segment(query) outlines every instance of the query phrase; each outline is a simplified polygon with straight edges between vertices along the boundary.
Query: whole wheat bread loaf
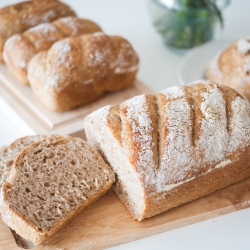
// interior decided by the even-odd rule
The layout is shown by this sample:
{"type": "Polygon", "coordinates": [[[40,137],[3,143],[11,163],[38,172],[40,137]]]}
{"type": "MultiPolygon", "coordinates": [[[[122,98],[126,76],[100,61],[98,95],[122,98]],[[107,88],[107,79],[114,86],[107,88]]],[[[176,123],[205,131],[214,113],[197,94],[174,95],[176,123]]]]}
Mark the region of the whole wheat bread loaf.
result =
{"type": "Polygon", "coordinates": [[[7,177],[8,173],[12,166],[14,161],[18,155],[25,147],[38,140],[40,140],[46,137],[46,135],[33,135],[31,136],[26,136],[18,139],[11,143],[10,145],[6,146],[2,146],[0,149],[0,189],[7,177]]]}
{"type": "Polygon", "coordinates": [[[13,35],[24,31],[28,29],[41,23],[48,22],[55,20],[61,17],[71,16],[75,16],[74,11],[70,7],[63,3],[59,1],[55,0],[36,0],[32,1],[28,1],[22,2],[8,6],[4,7],[5,8],[0,9],[0,62],[3,62],[2,53],[4,44],[7,39],[13,35]]]}
{"type": "Polygon", "coordinates": [[[128,41],[122,37],[114,36],[110,37],[100,32],[92,34],[88,34],[77,37],[66,38],[55,43],[49,50],[40,52],[32,58],[28,65],[28,80],[36,97],[48,108],[55,111],[65,111],[91,102],[101,97],[108,92],[118,91],[127,87],[133,84],[135,80],[139,62],[137,55],[128,41]]]}
{"type": "Polygon", "coordinates": [[[162,91],[154,95],[140,95],[126,101],[120,105],[114,105],[103,107],[86,117],[84,126],[88,141],[99,151],[117,174],[117,179],[114,190],[120,199],[135,219],[139,221],[200,197],[250,176],[250,102],[230,88],[209,82],[198,81],[198,83],[185,86],[176,86],[162,91]]]}
{"type": "Polygon", "coordinates": [[[4,222],[21,236],[37,245],[42,243],[47,240],[70,220],[82,211],[85,207],[93,202],[106,192],[110,187],[115,179],[114,173],[97,152],[82,139],[65,136],[54,135],[34,143],[24,149],[18,156],[14,162],[7,179],[2,188],[1,216],[4,222]]]}
{"type": "Polygon", "coordinates": [[[209,63],[206,69],[206,77],[210,80],[215,82],[232,88],[244,95],[250,100],[250,37],[248,38],[242,38],[223,50],[217,53],[214,57],[209,63]]]}
{"type": "Polygon", "coordinates": [[[19,82],[25,85],[29,86],[29,83],[27,79],[27,70],[28,64],[34,55],[41,51],[49,49],[54,43],[66,37],[77,36],[89,33],[100,32],[101,28],[96,24],[92,21],[75,17],[65,17],[56,20],[50,23],[43,23],[29,29],[22,33],[17,34],[10,37],[5,43],[3,51],[3,57],[5,62],[13,76],[16,77],[19,82]]]}

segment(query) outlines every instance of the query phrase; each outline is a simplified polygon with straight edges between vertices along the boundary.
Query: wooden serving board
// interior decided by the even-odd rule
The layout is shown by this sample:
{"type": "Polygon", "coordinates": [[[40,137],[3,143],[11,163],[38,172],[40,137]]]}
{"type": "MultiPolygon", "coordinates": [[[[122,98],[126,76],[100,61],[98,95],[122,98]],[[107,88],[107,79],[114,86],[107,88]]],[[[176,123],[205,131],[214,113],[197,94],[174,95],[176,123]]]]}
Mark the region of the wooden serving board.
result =
{"type": "MultiPolygon", "coordinates": [[[[34,248],[36,250],[67,250],[102,249],[127,242],[142,238],[162,232],[170,230],[214,217],[250,207],[250,178],[235,184],[192,202],[185,204],[154,217],[140,222],[133,220],[116,196],[111,190],[107,193],[95,203],[89,207],[81,214],[60,231],[45,245],[34,248]]],[[[11,250],[19,249],[16,245],[9,228],[0,220],[0,249],[11,250]]]]}
{"type": "Polygon", "coordinates": [[[132,86],[124,90],[108,94],[102,98],[92,103],[67,112],[55,112],[50,110],[41,104],[37,98],[34,95],[31,88],[20,84],[11,74],[5,64],[0,64],[0,111],[7,116],[14,124],[18,124],[18,127],[24,135],[31,134],[51,134],[55,133],[64,134],[70,134],[79,131],[83,129],[83,118],[90,113],[103,106],[111,104],[118,104],[136,95],[144,93],[151,93],[154,91],[144,84],[137,80],[132,86]]]}

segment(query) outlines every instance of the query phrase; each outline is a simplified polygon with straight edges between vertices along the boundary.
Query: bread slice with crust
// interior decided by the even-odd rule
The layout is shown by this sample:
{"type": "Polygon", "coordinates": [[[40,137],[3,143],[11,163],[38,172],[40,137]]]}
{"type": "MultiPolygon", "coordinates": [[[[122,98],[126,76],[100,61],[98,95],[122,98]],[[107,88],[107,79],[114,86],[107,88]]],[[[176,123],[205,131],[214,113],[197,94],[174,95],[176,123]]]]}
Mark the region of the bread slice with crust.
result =
{"type": "Polygon", "coordinates": [[[109,189],[115,179],[114,173],[101,157],[88,143],[81,139],[68,136],[53,135],[42,140],[36,142],[25,148],[18,156],[14,162],[7,179],[2,188],[2,192],[1,213],[3,221],[25,239],[32,241],[36,245],[41,244],[53,235],[69,221],[82,211],[85,207],[95,201],[109,189]]]}
{"type": "Polygon", "coordinates": [[[3,146],[0,149],[0,187],[1,189],[2,185],[6,179],[9,171],[11,168],[15,159],[20,152],[27,146],[34,142],[42,139],[46,137],[46,135],[34,135],[30,136],[26,136],[18,139],[13,142],[9,145],[3,146]]]}

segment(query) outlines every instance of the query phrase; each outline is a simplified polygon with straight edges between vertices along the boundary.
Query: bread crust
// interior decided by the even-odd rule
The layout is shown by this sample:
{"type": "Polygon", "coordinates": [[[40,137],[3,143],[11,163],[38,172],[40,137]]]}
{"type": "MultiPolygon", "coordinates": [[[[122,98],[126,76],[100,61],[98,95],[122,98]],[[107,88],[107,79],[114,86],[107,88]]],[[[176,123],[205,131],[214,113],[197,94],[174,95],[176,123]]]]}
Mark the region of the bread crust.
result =
{"type": "Polygon", "coordinates": [[[37,0],[33,1],[27,1],[5,7],[0,10],[0,20],[1,24],[0,33],[0,62],[3,62],[2,53],[4,44],[7,39],[13,35],[22,32],[27,29],[31,27],[35,26],[41,23],[48,22],[55,20],[61,17],[72,16],[76,15],[74,11],[70,7],[63,3],[59,1],[55,0],[44,0],[42,1],[37,0]]]}
{"type": "Polygon", "coordinates": [[[74,37],[66,38],[54,44],[49,50],[40,52],[32,58],[28,66],[28,79],[31,85],[33,91],[36,96],[45,106],[54,111],[66,111],[91,102],[99,98],[108,92],[117,91],[126,88],[134,83],[138,67],[139,60],[135,52],[129,42],[122,38],[117,36],[110,37],[100,32],[97,33],[84,35],[79,37],[74,37]]]}
{"type": "Polygon", "coordinates": [[[240,39],[231,45],[227,48],[217,54],[209,63],[206,69],[205,73],[207,78],[212,81],[229,87],[235,89],[250,100],[250,39],[240,39]],[[245,51],[241,51],[241,42],[246,43],[246,48],[248,43],[249,48],[245,51]]]}
{"type": "Polygon", "coordinates": [[[92,21],[75,17],[65,17],[56,20],[50,23],[44,23],[37,26],[29,29],[22,33],[17,34],[13,36],[7,40],[4,46],[3,53],[3,57],[5,62],[13,76],[22,84],[28,86],[30,85],[27,79],[27,70],[28,64],[34,55],[41,51],[49,49],[54,43],[64,38],[73,36],[77,36],[90,33],[98,32],[102,31],[100,27],[92,21]]]}
{"type": "Polygon", "coordinates": [[[206,195],[249,177],[250,173],[250,157],[248,153],[250,148],[250,103],[242,96],[232,89],[209,82],[201,84],[198,80],[197,83],[186,86],[175,87],[162,91],[156,95],[154,100],[151,95],[142,95],[131,99],[118,106],[108,106],[94,112],[85,118],[85,130],[88,141],[98,149],[116,173],[118,178],[114,186],[115,193],[130,212],[133,218],[140,221],[175,207],[206,195]],[[143,189],[132,201],[127,193],[133,182],[137,182],[137,186],[141,185],[143,189]],[[137,176],[137,181],[135,178],[131,181],[124,178],[127,169],[137,176]],[[135,208],[135,204],[143,203],[139,212],[135,208]],[[114,156],[112,144],[119,148],[114,156]],[[156,123],[154,113],[158,114],[156,123]],[[155,140],[154,136],[158,136],[158,141],[155,140]],[[122,158],[122,163],[118,161],[122,158]]]}

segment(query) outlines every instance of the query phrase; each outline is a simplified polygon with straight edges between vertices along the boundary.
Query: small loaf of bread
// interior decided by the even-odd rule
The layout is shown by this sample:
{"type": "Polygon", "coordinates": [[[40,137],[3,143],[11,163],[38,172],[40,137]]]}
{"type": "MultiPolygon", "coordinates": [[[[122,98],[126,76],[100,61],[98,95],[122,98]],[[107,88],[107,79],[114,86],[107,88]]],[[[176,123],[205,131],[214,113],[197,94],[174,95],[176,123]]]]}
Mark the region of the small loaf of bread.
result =
{"type": "Polygon", "coordinates": [[[250,103],[235,91],[227,87],[207,82],[200,84],[201,81],[195,84],[173,87],[160,92],[155,95],[140,95],[126,101],[120,105],[114,105],[103,107],[86,117],[84,126],[88,141],[101,153],[116,173],[117,177],[114,190],[120,199],[130,212],[134,218],[140,221],[182,204],[213,192],[250,176],[250,103]]]}
{"type": "Polygon", "coordinates": [[[84,208],[96,200],[108,190],[114,181],[115,177],[113,172],[98,153],[82,139],[65,136],[53,135],[32,144],[25,148],[17,157],[14,162],[6,181],[2,186],[1,209],[1,215],[4,222],[12,229],[24,238],[31,241],[36,245],[41,244],[52,236],[70,220],[80,213],[84,208]]]}
{"type": "Polygon", "coordinates": [[[74,37],[66,38],[55,43],[49,50],[41,52],[34,56],[28,65],[28,80],[36,97],[48,108],[55,111],[65,111],[91,102],[101,97],[107,92],[117,91],[126,88],[134,83],[138,67],[138,59],[137,55],[128,41],[118,36],[108,36],[98,31],[97,33],[84,35],[79,37],[74,37]]]}
{"type": "Polygon", "coordinates": [[[61,17],[72,16],[76,15],[72,9],[68,6],[61,2],[56,0],[36,0],[32,1],[27,1],[5,7],[0,10],[0,62],[3,62],[2,53],[4,44],[6,40],[10,37],[15,34],[20,33],[31,27],[35,26],[41,23],[48,22],[55,20],[61,17]]]}
{"type": "Polygon", "coordinates": [[[10,71],[17,79],[21,83],[25,85],[29,86],[29,83],[27,79],[27,69],[28,63],[32,58],[36,54],[41,51],[49,49],[54,43],[66,37],[77,36],[89,33],[100,32],[101,28],[96,24],[89,20],[82,19],[75,17],[64,17],[50,23],[44,23],[31,28],[20,34],[14,35],[8,39],[5,43],[3,51],[3,58],[10,71]]]}
{"type": "Polygon", "coordinates": [[[206,72],[206,77],[210,80],[223,85],[233,88],[245,96],[250,100],[250,38],[242,38],[224,50],[218,53],[211,61],[207,67],[206,72]]]}

